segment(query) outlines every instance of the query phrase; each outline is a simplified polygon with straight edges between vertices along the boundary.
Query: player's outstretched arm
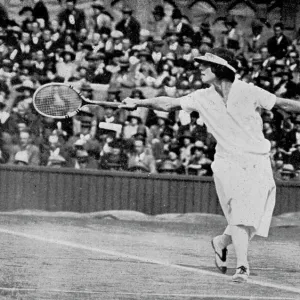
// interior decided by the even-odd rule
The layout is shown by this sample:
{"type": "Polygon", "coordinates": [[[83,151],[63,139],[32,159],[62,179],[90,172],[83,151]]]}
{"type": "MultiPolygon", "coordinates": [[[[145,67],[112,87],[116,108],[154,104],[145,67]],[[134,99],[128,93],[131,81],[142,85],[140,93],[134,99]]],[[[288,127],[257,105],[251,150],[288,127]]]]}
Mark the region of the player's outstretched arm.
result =
{"type": "Polygon", "coordinates": [[[278,97],[276,98],[275,107],[276,107],[280,108],[287,112],[291,112],[300,113],[300,102],[295,100],[286,99],[284,98],[278,97]]]}
{"type": "Polygon", "coordinates": [[[163,111],[170,111],[174,110],[181,109],[180,100],[180,98],[175,98],[164,96],[160,96],[162,97],[158,97],[146,99],[139,100],[141,99],[136,99],[130,98],[128,97],[123,100],[119,107],[122,108],[128,108],[132,109],[138,107],[145,107],[163,111]]]}

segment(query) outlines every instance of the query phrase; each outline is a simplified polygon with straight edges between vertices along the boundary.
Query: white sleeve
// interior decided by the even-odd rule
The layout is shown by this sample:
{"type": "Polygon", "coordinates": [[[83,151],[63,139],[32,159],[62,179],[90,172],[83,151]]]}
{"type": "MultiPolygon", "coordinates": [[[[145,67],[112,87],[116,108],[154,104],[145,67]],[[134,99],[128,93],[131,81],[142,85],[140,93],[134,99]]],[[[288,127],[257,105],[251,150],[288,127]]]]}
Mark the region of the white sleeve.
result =
{"type": "Polygon", "coordinates": [[[199,104],[199,100],[203,99],[206,92],[205,91],[206,89],[198,90],[197,90],[187,95],[180,98],[180,104],[183,110],[187,112],[187,113],[191,113],[193,111],[199,111],[201,110],[201,106],[199,104]]]}
{"type": "MultiPolygon", "coordinates": [[[[253,86],[253,95],[254,95],[258,106],[267,110],[271,110],[275,104],[276,100],[276,95],[273,94],[259,87],[255,86],[253,86]]],[[[252,91],[251,92],[252,94],[252,91]]]]}

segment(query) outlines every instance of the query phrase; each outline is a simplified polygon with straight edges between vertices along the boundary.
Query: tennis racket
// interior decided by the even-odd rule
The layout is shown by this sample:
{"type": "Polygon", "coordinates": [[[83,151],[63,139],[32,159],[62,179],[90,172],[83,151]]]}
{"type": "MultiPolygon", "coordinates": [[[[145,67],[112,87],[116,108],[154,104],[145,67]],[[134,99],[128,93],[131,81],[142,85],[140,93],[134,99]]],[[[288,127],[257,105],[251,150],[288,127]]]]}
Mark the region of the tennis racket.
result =
{"type": "Polygon", "coordinates": [[[48,117],[56,119],[63,119],[70,118],[74,116],[80,112],[83,106],[88,105],[98,105],[106,107],[114,108],[118,108],[121,103],[112,102],[104,101],[96,101],[90,100],[86,98],[77,90],[72,86],[67,84],[61,83],[49,83],[44,85],[43,85],[36,90],[33,96],[33,104],[37,112],[42,115],[48,117]]]}

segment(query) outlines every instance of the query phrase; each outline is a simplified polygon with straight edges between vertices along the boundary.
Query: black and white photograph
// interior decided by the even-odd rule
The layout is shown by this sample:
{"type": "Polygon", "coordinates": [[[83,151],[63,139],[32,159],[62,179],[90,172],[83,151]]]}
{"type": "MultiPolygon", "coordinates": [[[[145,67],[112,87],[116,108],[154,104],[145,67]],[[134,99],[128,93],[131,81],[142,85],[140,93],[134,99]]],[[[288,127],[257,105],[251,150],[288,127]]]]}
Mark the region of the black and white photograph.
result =
{"type": "Polygon", "coordinates": [[[300,0],[0,0],[0,300],[300,300],[300,0]]]}

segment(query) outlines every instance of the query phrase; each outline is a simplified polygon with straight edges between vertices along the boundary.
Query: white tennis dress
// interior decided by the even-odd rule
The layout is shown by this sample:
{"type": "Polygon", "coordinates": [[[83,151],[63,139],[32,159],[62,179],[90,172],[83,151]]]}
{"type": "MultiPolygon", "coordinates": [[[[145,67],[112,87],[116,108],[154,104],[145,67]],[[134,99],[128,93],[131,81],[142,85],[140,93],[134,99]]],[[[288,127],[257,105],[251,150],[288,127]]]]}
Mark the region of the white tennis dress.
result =
{"type": "MultiPolygon", "coordinates": [[[[262,130],[262,120],[259,113],[259,108],[271,109],[275,104],[276,96],[260,88],[236,79],[232,85],[226,105],[213,86],[207,89],[198,90],[180,99],[182,109],[188,112],[199,111],[209,131],[213,134],[217,141],[216,152],[212,166],[216,188],[220,203],[229,225],[241,225],[252,226],[255,234],[267,237],[275,203],[276,186],[273,177],[269,156],[270,142],[264,138],[262,130]]],[[[225,229],[225,234],[230,234],[230,226],[225,229]]]]}

